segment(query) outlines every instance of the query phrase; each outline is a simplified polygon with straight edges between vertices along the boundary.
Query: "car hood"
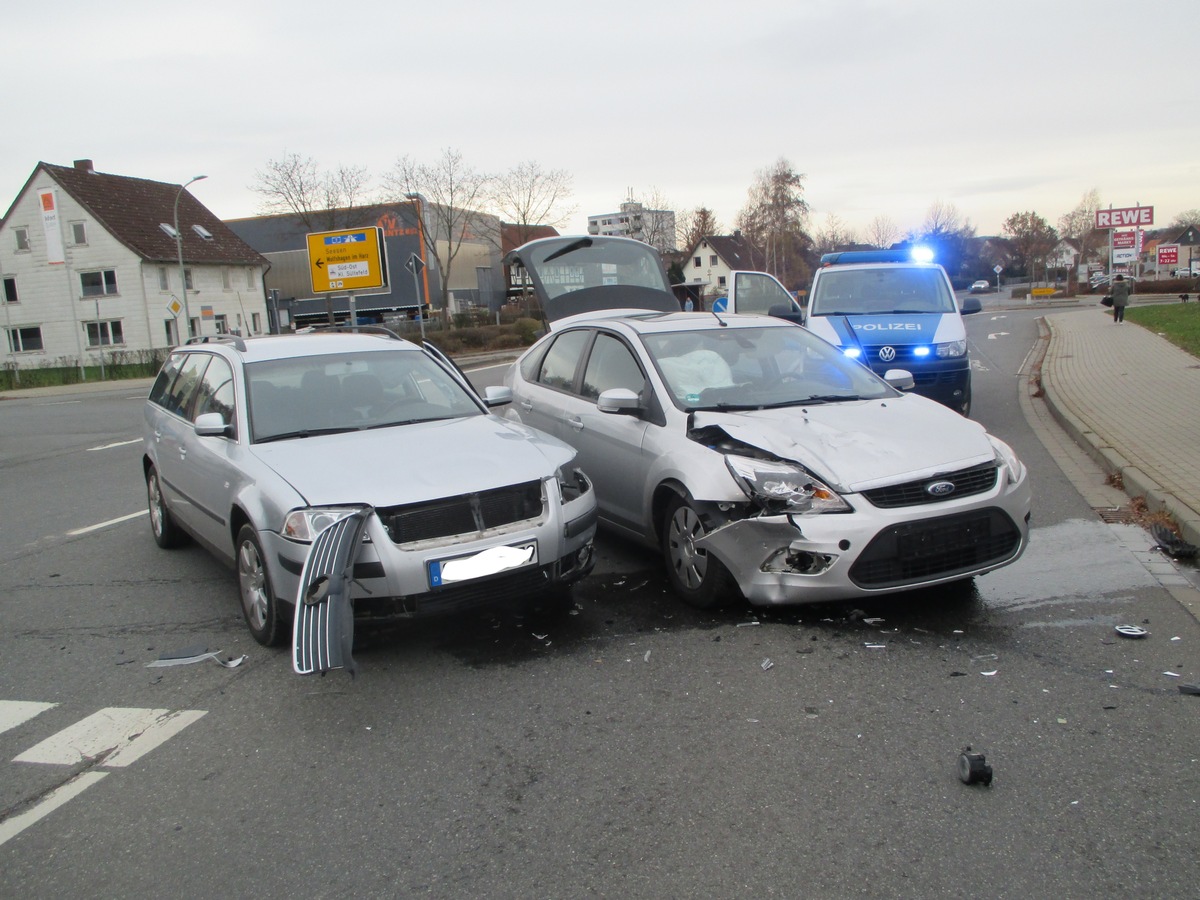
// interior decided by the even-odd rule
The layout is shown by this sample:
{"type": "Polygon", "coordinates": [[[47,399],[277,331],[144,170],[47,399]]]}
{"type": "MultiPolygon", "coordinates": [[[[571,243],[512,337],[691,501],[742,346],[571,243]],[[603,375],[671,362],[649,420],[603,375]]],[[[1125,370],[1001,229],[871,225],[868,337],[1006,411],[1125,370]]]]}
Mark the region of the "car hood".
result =
{"type": "Polygon", "coordinates": [[[735,413],[696,412],[692,423],[695,429],[718,427],[735,440],[783,458],[801,463],[840,492],[855,493],[889,484],[918,479],[994,461],[995,452],[982,426],[935,402],[914,394],[885,400],[860,401],[735,413]]]}
{"type": "Polygon", "coordinates": [[[250,448],[259,459],[282,477],[313,506],[366,503],[379,507],[425,501],[546,478],[575,457],[575,451],[563,442],[537,430],[489,415],[274,442],[250,448]]]}

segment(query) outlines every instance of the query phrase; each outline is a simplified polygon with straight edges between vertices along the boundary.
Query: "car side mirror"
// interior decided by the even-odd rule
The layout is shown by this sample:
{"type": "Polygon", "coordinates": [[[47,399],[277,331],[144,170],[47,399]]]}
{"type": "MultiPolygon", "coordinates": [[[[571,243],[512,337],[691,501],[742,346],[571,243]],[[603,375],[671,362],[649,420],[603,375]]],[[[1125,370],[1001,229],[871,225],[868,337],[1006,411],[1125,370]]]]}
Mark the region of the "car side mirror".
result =
{"type": "Polygon", "coordinates": [[[490,408],[511,403],[513,399],[512,389],[507,386],[496,386],[494,385],[485,387],[483,398],[486,406],[490,408]]]}
{"type": "Polygon", "coordinates": [[[961,314],[966,315],[982,312],[982,305],[980,299],[973,297],[968,297],[963,299],[961,310],[961,314]]]}
{"type": "Polygon", "coordinates": [[[231,432],[230,426],[221,414],[216,412],[210,412],[198,416],[194,423],[194,432],[200,436],[228,436],[231,432]]]}
{"type": "Polygon", "coordinates": [[[604,413],[635,415],[640,412],[641,404],[639,397],[634,391],[626,388],[612,388],[602,392],[597,399],[597,408],[604,413]]]}
{"type": "Polygon", "coordinates": [[[888,369],[884,375],[884,379],[889,385],[898,390],[905,391],[913,389],[915,385],[915,379],[911,372],[901,369],[888,369]]]}

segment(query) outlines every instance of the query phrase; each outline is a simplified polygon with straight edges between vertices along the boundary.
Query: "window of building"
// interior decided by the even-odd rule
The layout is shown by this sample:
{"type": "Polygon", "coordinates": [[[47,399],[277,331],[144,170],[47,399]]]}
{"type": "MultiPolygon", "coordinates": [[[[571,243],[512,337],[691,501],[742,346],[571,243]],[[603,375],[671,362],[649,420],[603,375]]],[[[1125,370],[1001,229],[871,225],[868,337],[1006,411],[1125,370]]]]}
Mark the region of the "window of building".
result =
{"type": "Polygon", "coordinates": [[[222,314],[214,316],[214,323],[218,334],[228,334],[229,332],[227,315],[222,314]]]}
{"type": "Polygon", "coordinates": [[[109,269],[100,271],[80,273],[82,297],[90,297],[118,294],[116,275],[115,270],[109,269]]]}
{"type": "Polygon", "coordinates": [[[231,269],[228,267],[222,267],[221,272],[223,290],[232,290],[232,278],[231,269]]]}
{"type": "Polygon", "coordinates": [[[40,351],[44,349],[41,331],[39,326],[28,326],[7,329],[10,351],[15,352],[23,352],[40,351]]]}
{"type": "Polygon", "coordinates": [[[89,347],[124,344],[122,327],[120,319],[110,321],[88,322],[84,323],[89,347]]]}
{"type": "Polygon", "coordinates": [[[251,313],[252,329],[254,334],[262,334],[261,323],[261,315],[257,312],[251,313]]]}
{"type": "Polygon", "coordinates": [[[246,286],[249,288],[255,288],[256,286],[255,270],[252,266],[245,269],[246,279],[246,286]]]}
{"type": "Polygon", "coordinates": [[[174,319],[164,320],[166,341],[168,346],[174,346],[178,344],[178,327],[177,320],[174,319]]]}
{"type": "Polygon", "coordinates": [[[14,232],[16,243],[16,250],[19,252],[30,250],[30,246],[28,234],[28,229],[25,227],[15,227],[14,232]]]}
{"type": "Polygon", "coordinates": [[[190,291],[194,290],[193,285],[192,269],[184,269],[184,274],[185,290],[190,291]]]}
{"type": "Polygon", "coordinates": [[[12,276],[6,276],[3,280],[4,298],[7,303],[18,303],[19,299],[17,291],[16,278],[12,276]]]}
{"type": "Polygon", "coordinates": [[[727,281],[726,276],[718,276],[718,286],[723,289],[726,287],[727,281]]]}
{"type": "Polygon", "coordinates": [[[87,244],[86,222],[72,222],[71,225],[73,243],[78,246],[87,244]]]}
{"type": "Polygon", "coordinates": [[[169,290],[169,273],[168,268],[164,266],[160,266],[158,269],[158,276],[159,288],[161,291],[165,291],[169,290]]]}
{"type": "Polygon", "coordinates": [[[693,261],[694,268],[702,268],[702,257],[696,256],[693,261]]]}
{"type": "Polygon", "coordinates": [[[718,255],[710,255],[710,266],[714,266],[718,265],[718,255]]]}

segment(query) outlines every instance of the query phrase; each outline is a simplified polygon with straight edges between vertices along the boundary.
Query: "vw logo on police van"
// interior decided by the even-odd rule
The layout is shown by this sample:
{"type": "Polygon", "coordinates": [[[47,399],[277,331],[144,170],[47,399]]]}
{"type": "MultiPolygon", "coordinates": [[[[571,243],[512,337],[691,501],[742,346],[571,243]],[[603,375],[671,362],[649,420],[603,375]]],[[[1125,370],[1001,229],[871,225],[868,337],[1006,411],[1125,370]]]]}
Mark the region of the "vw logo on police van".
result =
{"type": "Polygon", "coordinates": [[[925,490],[929,495],[936,497],[943,497],[947,496],[955,491],[956,486],[952,481],[942,481],[932,482],[926,485],[925,490]]]}
{"type": "Polygon", "coordinates": [[[878,353],[879,359],[883,362],[892,362],[896,357],[896,349],[889,345],[881,348],[878,353]]]}

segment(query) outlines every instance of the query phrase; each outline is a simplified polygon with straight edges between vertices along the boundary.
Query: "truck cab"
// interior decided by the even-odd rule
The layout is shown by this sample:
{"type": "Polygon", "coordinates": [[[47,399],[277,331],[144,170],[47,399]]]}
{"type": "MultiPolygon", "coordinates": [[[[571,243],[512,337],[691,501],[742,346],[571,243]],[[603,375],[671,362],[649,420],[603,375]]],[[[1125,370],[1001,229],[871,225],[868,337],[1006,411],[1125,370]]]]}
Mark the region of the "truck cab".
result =
{"type": "Polygon", "coordinates": [[[967,297],[960,306],[946,271],[929,257],[910,249],[825,253],[812,283],[805,324],[812,331],[843,349],[845,354],[859,360],[881,376],[889,369],[903,368],[913,374],[916,392],[968,416],[971,408],[971,366],[963,316],[983,309],[978,298],[967,297]]]}

